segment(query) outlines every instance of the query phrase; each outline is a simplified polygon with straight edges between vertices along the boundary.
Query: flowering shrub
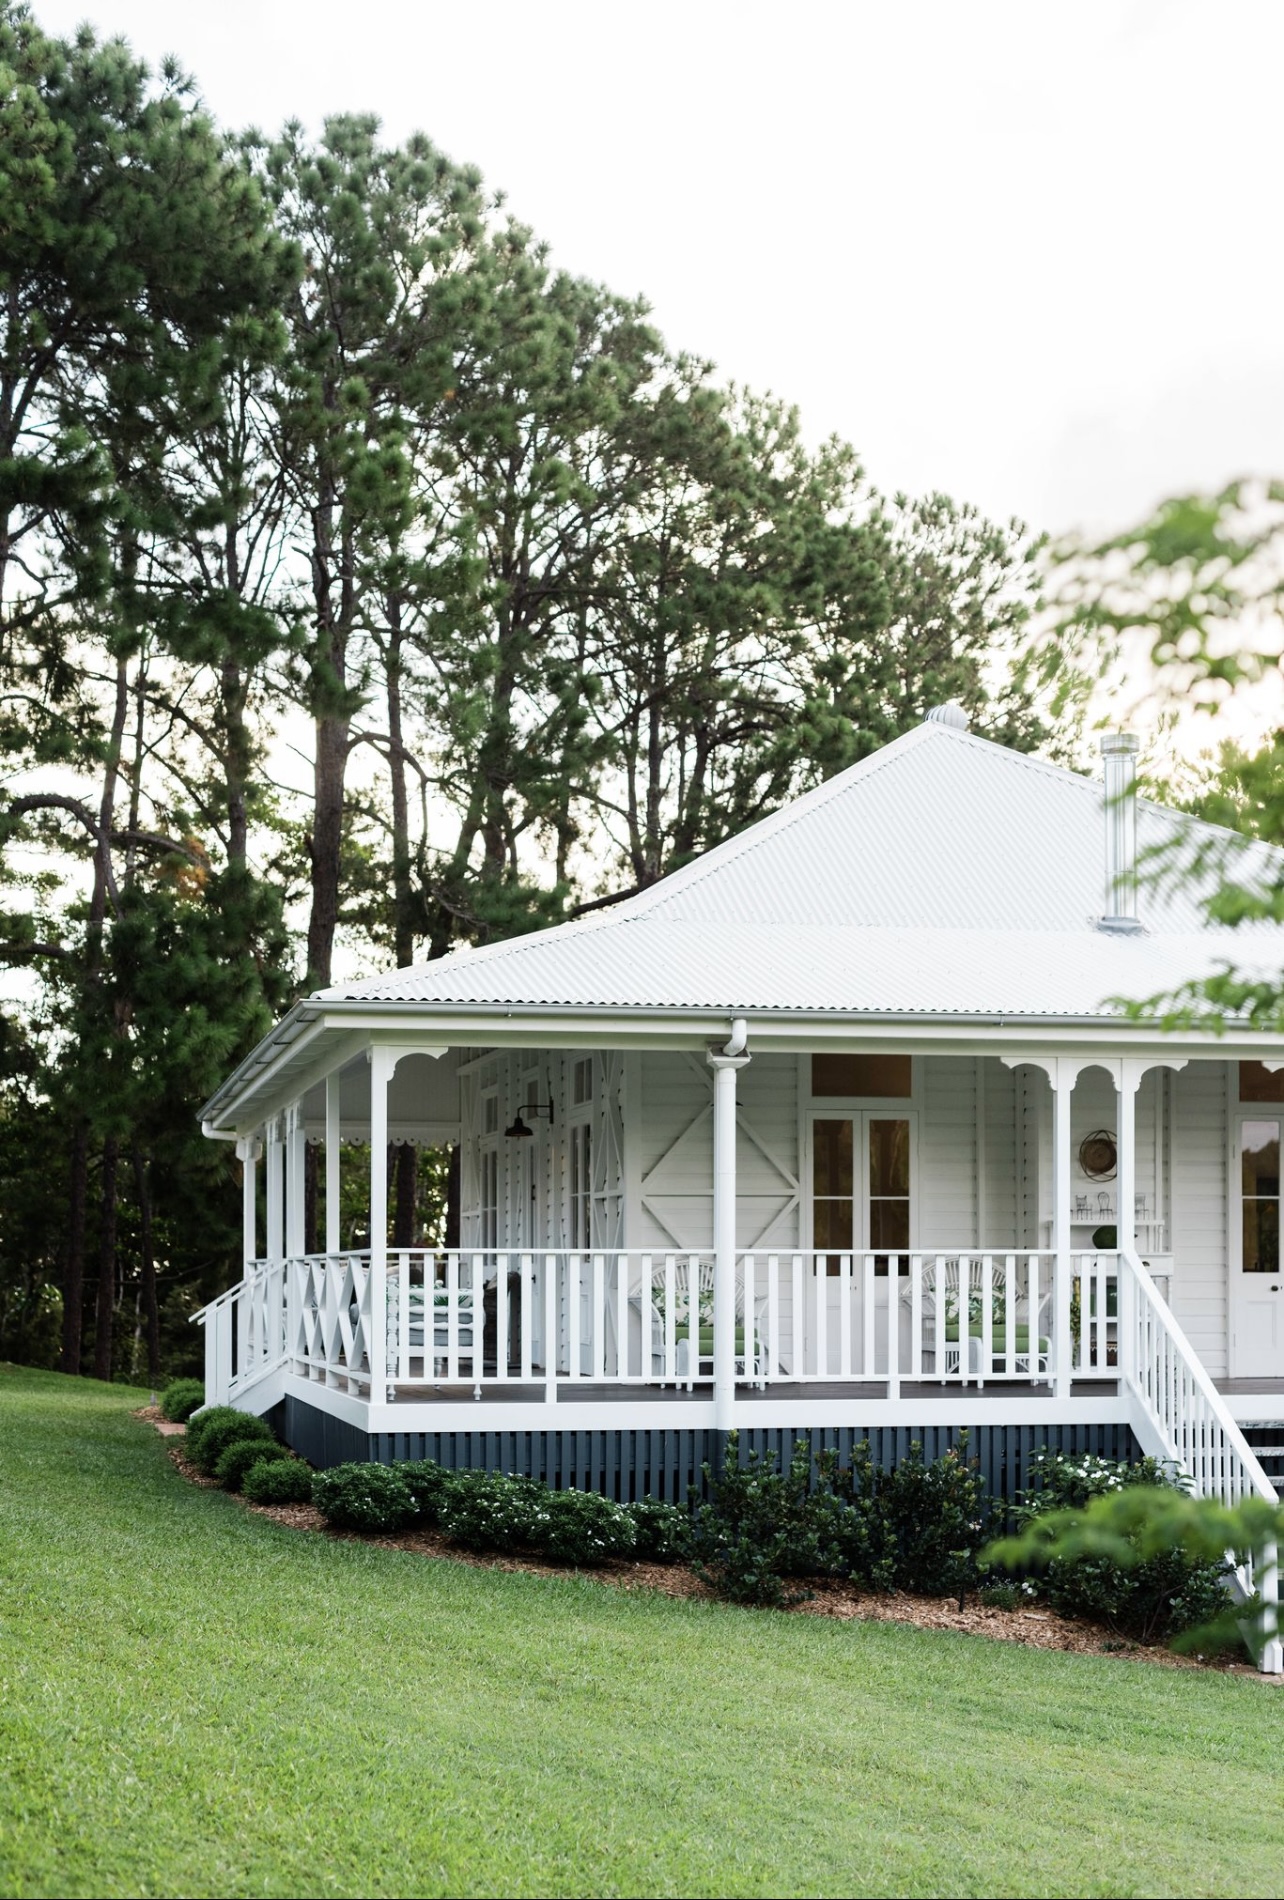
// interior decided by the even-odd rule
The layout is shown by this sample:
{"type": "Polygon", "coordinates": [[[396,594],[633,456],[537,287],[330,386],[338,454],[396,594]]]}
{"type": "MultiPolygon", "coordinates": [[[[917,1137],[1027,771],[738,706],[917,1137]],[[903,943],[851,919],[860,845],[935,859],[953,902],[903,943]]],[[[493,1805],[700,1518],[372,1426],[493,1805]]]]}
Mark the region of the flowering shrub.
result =
{"type": "Polygon", "coordinates": [[[421,1460],[400,1462],[393,1468],[408,1488],[418,1521],[429,1528],[438,1523],[441,1502],[455,1475],[434,1460],[421,1460]]]}
{"type": "MultiPolygon", "coordinates": [[[[1059,1613],[1106,1622],[1119,1635],[1145,1644],[1168,1640],[1184,1631],[1216,1622],[1226,1608],[1226,1564],[1173,1547],[1144,1554],[1136,1532],[1129,1534],[1127,1554],[1095,1549],[1051,1558],[1031,1579],[1037,1594],[1059,1613]]],[[[1036,1486],[1026,1491],[1011,1513],[1019,1528],[1027,1530],[1041,1519],[1056,1517],[1059,1529],[1072,1532],[1090,1501],[1140,1487],[1172,1491],[1184,1489],[1157,1460],[1148,1458],[1135,1465],[1088,1455],[1042,1452],[1031,1464],[1036,1486]]]]}
{"type": "Polygon", "coordinates": [[[347,1463],[317,1474],[313,1481],[313,1501],[328,1523],[337,1528],[377,1534],[403,1529],[415,1520],[416,1512],[410,1489],[394,1467],[368,1463],[347,1463]]]}
{"type": "Polygon", "coordinates": [[[536,1549],[551,1561],[582,1567],[594,1567],[612,1558],[634,1553],[637,1533],[634,1519],[626,1508],[594,1492],[569,1490],[548,1493],[531,1541],[536,1549]]]}
{"type": "Polygon", "coordinates": [[[548,1499],[553,1496],[545,1486],[532,1479],[482,1471],[461,1471],[453,1473],[441,1493],[437,1510],[438,1522],[444,1534],[464,1547],[478,1551],[506,1552],[535,1543],[546,1517],[548,1499]]]}
{"type": "Polygon", "coordinates": [[[681,1562],[687,1556],[690,1539],[690,1512],[675,1505],[657,1500],[641,1499],[626,1507],[633,1522],[635,1534],[634,1556],[643,1561],[668,1564],[681,1562]]]}

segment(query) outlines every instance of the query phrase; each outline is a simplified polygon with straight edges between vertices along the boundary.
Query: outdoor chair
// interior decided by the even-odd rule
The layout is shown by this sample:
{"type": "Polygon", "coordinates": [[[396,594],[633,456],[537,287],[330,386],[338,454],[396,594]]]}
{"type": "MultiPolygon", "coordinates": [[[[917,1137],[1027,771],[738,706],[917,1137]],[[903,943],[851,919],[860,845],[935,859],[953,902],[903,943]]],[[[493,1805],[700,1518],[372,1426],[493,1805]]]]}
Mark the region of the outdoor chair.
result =
{"type": "MultiPolygon", "coordinates": [[[[967,1260],[967,1288],[963,1290],[962,1263],[957,1256],[945,1259],[942,1279],[945,1314],[943,1365],[935,1366],[937,1346],[937,1275],[935,1258],[924,1257],[922,1293],[922,1353],[925,1369],[929,1363],[942,1383],[966,1370],[966,1376],[980,1380],[1006,1372],[1009,1343],[1005,1272],[996,1262],[991,1281],[991,1364],[985,1365],[982,1261],[967,1260]]],[[[1047,1381],[1051,1339],[1037,1332],[1032,1345],[1028,1292],[1019,1290],[1012,1320],[1013,1370],[1037,1384],[1047,1381]]],[[[908,1310],[912,1304],[912,1289],[907,1283],[900,1292],[901,1304],[908,1310]]],[[[1041,1307],[1047,1302],[1051,1288],[1044,1287],[1041,1307]]]]}
{"type": "MultiPolygon", "coordinates": [[[[674,1336],[676,1381],[691,1390],[694,1382],[714,1377],[713,1309],[714,1305],[714,1263],[702,1260],[696,1267],[695,1304],[695,1352],[692,1351],[692,1274],[689,1260],[675,1261],[673,1276],[675,1312],[674,1336]]],[[[743,1284],[737,1278],[735,1346],[737,1377],[760,1386],[768,1377],[767,1348],[767,1299],[761,1295],[754,1302],[753,1351],[746,1355],[743,1284]]],[[[653,1268],[651,1310],[652,1368],[655,1373],[664,1371],[665,1337],[664,1307],[666,1277],[663,1267],[653,1268]]]]}

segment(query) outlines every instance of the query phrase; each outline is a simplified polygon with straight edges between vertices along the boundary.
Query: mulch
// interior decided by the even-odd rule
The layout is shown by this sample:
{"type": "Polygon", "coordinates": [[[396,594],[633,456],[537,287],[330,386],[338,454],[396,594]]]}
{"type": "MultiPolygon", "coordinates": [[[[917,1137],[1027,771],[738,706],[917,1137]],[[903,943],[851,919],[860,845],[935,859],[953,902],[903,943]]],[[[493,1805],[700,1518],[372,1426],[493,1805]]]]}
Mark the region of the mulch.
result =
{"type": "MultiPolygon", "coordinates": [[[[1240,1660],[1178,1655],[1166,1648],[1142,1646],[1119,1638],[1106,1627],[1061,1616],[1046,1608],[1002,1609],[969,1597],[961,1611],[956,1600],[864,1591],[840,1579],[799,1580],[800,1599],[776,1614],[821,1616],[843,1621],[890,1622],[936,1631],[951,1631],[1041,1649],[1143,1661],[1175,1669],[1215,1670],[1270,1685],[1284,1685],[1284,1676],[1267,1676],[1240,1660]]],[[[464,1551],[437,1532],[423,1529],[366,1538],[330,1527],[312,1504],[257,1505],[238,1495],[240,1506],[285,1528],[480,1568],[514,1573],[567,1575],[566,1568],[534,1555],[486,1555],[464,1551]]],[[[649,1589],[672,1598],[719,1601],[714,1591],[688,1567],[615,1559],[589,1572],[576,1573],[608,1586],[627,1589],[649,1589]]],[[[169,1458],[186,1481],[204,1489],[219,1489],[217,1481],[202,1475],[177,1443],[167,1448],[169,1458]]],[[[143,1407],[134,1414],[168,1437],[184,1436],[184,1428],[163,1419],[156,1407],[143,1407]]]]}

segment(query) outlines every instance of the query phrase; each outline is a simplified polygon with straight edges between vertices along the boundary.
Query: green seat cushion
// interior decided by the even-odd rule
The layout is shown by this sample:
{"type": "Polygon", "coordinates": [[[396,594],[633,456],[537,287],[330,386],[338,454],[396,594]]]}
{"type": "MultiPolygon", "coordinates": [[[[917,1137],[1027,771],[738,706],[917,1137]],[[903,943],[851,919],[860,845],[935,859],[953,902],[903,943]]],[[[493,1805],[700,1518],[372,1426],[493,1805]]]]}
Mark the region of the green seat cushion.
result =
{"type": "MultiPolygon", "coordinates": [[[[713,1357],[713,1326],[702,1324],[699,1328],[698,1354],[702,1358],[713,1357]]],[[[677,1326],[675,1332],[675,1342],[686,1342],[690,1336],[689,1324],[684,1323],[677,1326]]],[[[742,1325],[737,1325],[735,1337],[735,1351],[740,1355],[744,1350],[744,1331],[742,1325]]]]}
{"type": "MultiPolygon", "coordinates": [[[[992,1350],[997,1355],[1005,1354],[1008,1350],[1006,1325],[999,1323],[993,1327],[991,1339],[992,1350]]],[[[1030,1351],[1030,1333],[1027,1325],[1018,1324],[1014,1331],[1013,1350],[1020,1355],[1030,1351]]],[[[960,1338],[958,1320],[947,1321],[946,1338],[949,1343],[957,1343],[960,1338]]],[[[979,1341],[982,1337],[981,1321],[969,1322],[967,1337],[979,1341]]],[[[1042,1353],[1049,1349],[1049,1340],[1040,1336],[1036,1349],[1042,1353]]]]}

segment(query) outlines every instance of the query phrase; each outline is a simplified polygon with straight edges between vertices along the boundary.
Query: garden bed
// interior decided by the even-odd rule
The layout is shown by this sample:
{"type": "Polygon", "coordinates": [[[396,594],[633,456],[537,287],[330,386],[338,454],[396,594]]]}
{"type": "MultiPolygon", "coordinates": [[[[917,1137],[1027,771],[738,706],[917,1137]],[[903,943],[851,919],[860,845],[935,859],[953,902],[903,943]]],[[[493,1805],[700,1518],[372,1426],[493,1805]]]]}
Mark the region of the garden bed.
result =
{"type": "MultiPolygon", "coordinates": [[[[1181,1656],[1162,1646],[1145,1646],[1124,1641],[1105,1627],[1056,1614],[1045,1606],[1004,1609],[969,1596],[962,1611],[955,1599],[867,1591],[831,1578],[797,1580],[810,1594],[789,1605],[784,1614],[909,1625],[925,1630],[958,1632],[1039,1649],[1146,1661],[1177,1669],[1240,1674],[1261,1682],[1280,1684],[1284,1678],[1263,1676],[1243,1660],[1181,1656]]],[[[367,1535],[332,1528],[312,1504],[258,1505],[238,1496],[242,1507],[287,1529],[320,1534],[341,1541],[350,1540],[477,1568],[514,1573],[582,1576],[615,1588],[653,1590],[672,1598],[720,1601],[715,1592],[686,1565],[652,1563],[617,1557],[589,1571],[574,1571],[533,1554],[483,1554],[464,1550],[437,1531],[426,1529],[367,1535]]],[[[217,1481],[203,1476],[185,1455],[181,1442],[169,1444],[168,1456],[185,1480],[201,1488],[218,1489],[217,1481]]],[[[168,1437],[183,1437],[183,1429],[164,1420],[156,1408],[146,1407],[134,1414],[168,1437]]]]}

